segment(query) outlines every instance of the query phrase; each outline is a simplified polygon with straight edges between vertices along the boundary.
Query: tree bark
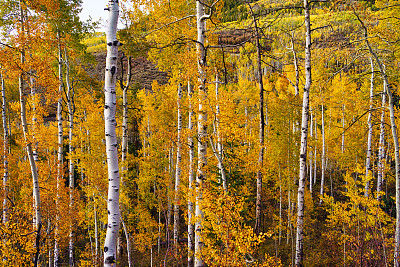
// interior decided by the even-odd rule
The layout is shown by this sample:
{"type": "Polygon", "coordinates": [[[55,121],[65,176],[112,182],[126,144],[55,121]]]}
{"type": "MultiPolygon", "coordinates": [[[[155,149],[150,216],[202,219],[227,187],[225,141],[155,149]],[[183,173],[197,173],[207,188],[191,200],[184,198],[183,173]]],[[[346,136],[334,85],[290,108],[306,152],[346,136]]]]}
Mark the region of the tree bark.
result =
{"type": "Polygon", "coordinates": [[[128,263],[128,267],[132,267],[133,266],[131,258],[131,245],[130,241],[129,234],[127,231],[127,229],[126,225],[124,221],[121,216],[121,222],[124,230],[125,236],[127,243],[127,251],[128,263]]]}
{"type": "Polygon", "coordinates": [[[324,189],[325,171],[326,164],[325,159],[325,137],[324,112],[324,106],[322,103],[321,112],[321,130],[322,146],[321,165],[321,179],[320,198],[320,204],[322,204],[322,198],[324,193],[324,189]]]}
{"type": "Polygon", "coordinates": [[[2,104],[2,111],[3,133],[3,165],[4,169],[3,174],[3,188],[4,192],[3,201],[3,224],[7,223],[9,219],[8,207],[8,203],[7,199],[8,195],[8,151],[9,153],[8,146],[8,141],[9,135],[8,137],[7,121],[6,104],[5,89],[5,85],[4,78],[2,73],[0,73],[1,79],[2,104]]]}
{"type": "Polygon", "coordinates": [[[189,158],[189,171],[188,175],[189,189],[188,196],[189,194],[188,201],[188,267],[193,267],[194,261],[193,252],[194,254],[194,205],[191,199],[193,194],[194,176],[193,172],[194,158],[194,144],[192,135],[193,133],[193,124],[192,119],[193,115],[192,100],[192,88],[189,80],[188,83],[188,92],[189,106],[188,123],[189,137],[188,135],[189,158]]]}
{"type": "Polygon", "coordinates": [[[209,17],[203,13],[205,7],[202,1],[196,0],[197,35],[197,44],[196,46],[197,50],[199,91],[198,92],[198,139],[198,162],[196,180],[196,192],[195,221],[195,255],[194,266],[199,267],[206,266],[201,255],[201,251],[204,244],[201,238],[202,229],[203,227],[202,223],[203,219],[202,202],[203,198],[202,193],[206,177],[207,153],[207,120],[206,101],[207,97],[206,76],[205,68],[206,66],[206,56],[204,44],[205,44],[205,33],[206,29],[205,20],[209,17]]]}
{"type": "Polygon", "coordinates": [[[58,41],[58,53],[59,88],[58,92],[59,96],[57,106],[57,115],[58,137],[57,162],[56,195],[56,211],[55,232],[54,255],[54,267],[59,267],[59,258],[60,254],[59,247],[59,221],[60,217],[59,214],[60,192],[60,185],[63,178],[64,171],[63,170],[63,129],[62,106],[63,101],[62,96],[64,90],[63,77],[63,64],[62,51],[60,39],[60,34],[58,31],[57,35],[58,41]]]}
{"type": "Polygon", "coordinates": [[[342,134],[341,149],[342,155],[344,152],[345,136],[345,104],[342,104],[342,132],[343,130],[342,134]]]}
{"type": "Polygon", "coordinates": [[[175,189],[174,212],[174,230],[173,234],[174,244],[176,255],[178,252],[179,229],[179,189],[180,185],[181,167],[181,149],[182,145],[181,141],[182,121],[181,107],[182,89],[182,85],[180,84],[178,85],[177,100],[177,146],[176,157],[175,180],[175,189]]]}
{"type": "MultiPolygon", "coordinates": [[[[317,125],[317,114],[315,114],[314,121],[314,139],[315,143],[314,150],[314,179],[313,183],[316,184],[317,176],[317,145],[317,130],[318,132],[317,125]]],[[[316,111],[315,113],[317,113],[316,111]]]]}
{"type": "MultiPolygon", "coordinates": [[[[216,100],[215,127],[215,133],[217,140],[216,148],[217,149],[213,148],[214,155],[217,157],[218,165],[219,172],[221,176],[222,184],[224,190],[226,193],[228,189],[227,186],[227,182],[224,168],[223,163],[223,149],[221,141],[220,130],[220,121],[219,117],[220,117],[219,95],[219,84],[221,83],[219,80],[218,73],[216,74],[215,89],[216,100]]],[[[213,145],[212,142],[211,145],[213,145]]]]}
{"type": "Polygon", "coordinates": [[[74,215],[73,216],[74,204],[74,185],[75,181],[74,176],[74,166],[73,155],[74,147],[72,141],[73,137],[74,117],[74,102],[73,98],[74,96],[74,92],[70,80],[70,70],[68,54],[65,48],[65,53],[66,75],[67,96],[68,118],[68,136],[69,158],[68,176],[69,178],[69,214],[70,218],[69,233],[69,266],[74,266],[74,236],[73,225],[74,225],[73,221],[74,215]]]}
{"type": "Polygon", "coordinates": [[[3,165],[4,169],[3,174],[3,188],[4,192],[3,203],[3,223],[7,223],[8,221],[9,214],[8,213],[8,203],[7,199],[8,195],[8,138],[7,119],[7,115],[6,96],[4,80],[3,74],[1,72],[1,88],[2,104],[2,108],[1,113],[3,121],[3,165]]]}
{"type": "MultiPolygon", "coordinates": [[[[126,176],[127,165],[126,161],[128,150],[128,105],[127,92],[129,88],[132,74],[132,66],[131,60],[132,62],[132,58],[130,55],[128,58],[128,66],[126,82],[125,87],[122,83],[122,79],[121,82],[121,88],[123,88],[123,112],[122,133],[122,144],[121,149],[122,155],[121,159],[122,169],[122,179],[126,176]]],[[[123,179],[120,181],[123,182],[123,179]]],[[[121,64],[122,66],[122,61],[121,64]]]]}
{"type": "Polygon", "coordinates": [[[118,4],[118,0],[109,0],[108,7],[109,12],[108,23],[106,31],[107,47],[107,53],[105,75],[105,85],[104,89],[105,95],[105,104],[104,108],[105,128],[106,150],[107,157],[108,177],[109,184],[108,189],[107,207],[108,213],[108,219],[106,236],[104,244],[104,267],[116,267],[116,256],[117,252],[116,248],[119,229],[120,216],[119,205],[119,188],[120,184],[119,173],[117,144],[116,131],[116,122],[115,118],[116,108],[116,93],[115,88],[117,73],[117,65],[118,47],[120,44],[116,37],[119,9],[118,4]]]}
{"type": "Polygon", "coordinates": [[[383,92],[381,95],[382,106],[382,110],[380,124],[379,148],[378,157],[378,171],[377,192],[377,200],[379,201],[381,198],[380,193],[382,189],[382,186],[384,182],[384,172],[385,150],[385,117],[386,95],[386,84],[384,80],[383,92]]]}
{"type": "Polygon", "coordinates": [[[308,124],[309,108],[309,96],[311,84],[311,36],[310,13],[310,8],[308,0],[304,0],[305,26],[306,30],[305,59],[305,83],[303,95],[301,136],[300,159],[299,175],[298,198],[297,222],[296,241],[296,246],[295,267],[303,266],[303,232],[304,224],[303,226],[304,218],[304,193],[306,173],[307,147],[308,124]]]}
{"type": "Polygon", "coordinates": [[[371,70],[370,92],[369,103],[370,101],[368,120],[368,129],[367,146],[366,167],[365,175],[366,181],[364,195],[366,197],[370,196],[369,195],[369,190],[370,184],[369,179],[369,175],[372,169],[371,165],[372,145],[372,135],[373,131],[372,120],[373,98],[374,90],[374,67],[372,58],[370,58],[371,70]]]}

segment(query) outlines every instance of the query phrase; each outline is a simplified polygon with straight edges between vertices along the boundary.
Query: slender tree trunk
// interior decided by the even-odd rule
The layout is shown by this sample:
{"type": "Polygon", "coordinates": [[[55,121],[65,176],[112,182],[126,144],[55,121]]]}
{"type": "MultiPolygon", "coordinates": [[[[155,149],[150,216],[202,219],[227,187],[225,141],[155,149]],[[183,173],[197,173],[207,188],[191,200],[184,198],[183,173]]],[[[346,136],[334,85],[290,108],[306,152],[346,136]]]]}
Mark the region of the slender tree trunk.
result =
{"type": "Polygon", "coordinates": [[[345,104],[342,104],[342,132],[343,130],[342,134],[341,149],[342,155],[344,152],[345,136],[345,104]]]}
{"type": "Polygon", "coordinates": [[[262,172],[264,157],[264,138],[265,134],[264,107],[264,90],[262,76],[262,63],[260,42],[260,36],[259,29],[257,24],[257,20],[250,4],[248,3],[249,8],[252,16],[256,36],[255,41],[256,41],[257,61],[257,77],[259,88],[259,119],[260,117],[259,126],[259,154],[258,163],[257,180],[256,207],[255,226],[254,230],[257,235],[260,233],[261,223],[261,216],[262,212],[261,208],[262,196],[262,172]]]}
{"type": "Polygon", "coordinates": [[[316,184],[317,178],[317,144],[317,130],[318,132],[317,125],[317,117],[315,113],[314,122],[314,139],[315,143],[314,150],[314,179],[313,183],[316,184]]]}
{"type": "Polygon", "coordinates": [[[69,179],[69,214],[70,218],[69,233],[69,266],[74,266],[74,230],[73,232],[74,219],[73,221],[74,216],[73,212],[74,208],[74,186],[75,182],[74,175],[74,164],[73,155],[74,147],[72,141],[73,137],[74,117],[74,92],[72,86],[70,82],[70,69],[68,55],[66,49],[65,50],[66,75],[67,96],[68,118],[68,130],[69,128],[68,136],[69,158],[69,169],[68,173],[69,179]]]}
{"type": "MultiPolygon", "coordinates": [[[[53,267],[52,247],[51,241],[50,237],[47,241],[48,247],[48,267],[53,267]]],[[[48,221],[46,236],[50,236],[51,227],[51,223],[49,218],[48,221]]]]}
{"type": "Polygon", "coordinates": [[[304,193],[306,173],[307,145],[308,124],[309,108],[309,96],[311,84],[311,36],[310,13],[310,8],[308,0],[304,0],[305,25],[306,29],[305,59],[305,83],[303,96],[302,115],[301,137],[300,158],[299,176],[298,197],[297,223],[296,244],[295,266],[299,267],[303,265],[303,232],[304,224],[303,226],[304,218],[304,193]]]}
{"type": "Polygon", "coordinates": [[[56,199],[56,212],[55,231],[54,254],[54,267],[58,267],[60,263],[59,262],[60,251],[59,250],[59,222],[60,218],[59,214],[60,192],[60,185],[63,179],[63,129],[62,106],[63,101],[62,96],[64,90],[63,77],[63,64],[62,51],[60,39],[60,34],[58,31],[57,35],[59,43],[58,46],[58,50],[59,56],[58,60],[59,82],[59,96],[57,106],[57,114],[58,136],[57,163],[57,176],[56,181],[57,185],[56,199]]]}
{"type": "Polygon", "coordinates": [[[189,106],[188,125],[189,135],[188,139],[189,155],[189,170],[188,179],[189,183],[188,212],[188,267],[193,267],[194,263],[194,205],[191,198],[193,194],[194,176],[193,172],[194,164],[194,144],[192,135],[193,133],[193,124],[192,120],[193,116],[192,99],[192,88],[189,80],[188,83],[188,92],[189,106]]]}
{"type": "Polygon", "coordinates": [[[181,141],[182,121],[181,106],[182,90],[182,86],[180,83],[178,87],[177,98],[177,146],[176,157],[175,180],[175,189],[174,212],[174,232],[173,234],[175,251],[176,255],[178,252],[179,230],[179,189],[180,185],[181,167],[181,149],[182,145],[181,141]]]}
{"type": "Polygon", "coordinates": [[[160,253],[161,241],[161,205],[160,200],[159,198],[158,209],[158,234],[157,251],[157,255],[161,254],[160,253]]]}
{"type": "Polygon", "coordinates": [[[381,198],[380,194],[384,180],[384,172],[385,150],[385,117],[386,95],[386,84],[384,80],[383,92],[381,95],[382,106],[382,110],[380,124],[379,148],[378,157],[378,171],[377,192],[377,200],[379,201],[381,198]]]}
{"type": "Polygon", "coordinates": [[[324,114],[324,106],[322,103],[321,112],[321,126],[322,132],[321,130],[322,146],[321,165],[321,179],[320,198],[320,205],[322,202],[322,198],[324,193],[324,189],[325,171],[326,164],[325,159],[325,128],[324,119],[325,121],[324,114]]]}
{"type": "MultiPolygon", "coordinates": [[[[219,82],[218,72],[216,75],[215,87],[216,101],[215,126],[215,133],[217,140],[217,148],[212,150],[217,157],[219,173],[220,173],[223,187],[224,191],[227,192],[227,184],[225,172],[223,165],[223,151],[220,134],[220,121],[219,117],[220,117],[219,95],[219,88],[220,80],[219,82]]],[[[212,142],[211,145],[213,145],[212,142]]]]}
{"type": "Polygon", "coordinates": [[[116,37],[119,9],[118,4],[118,0],[109,0],[108,5],[109,14],[108,21],[108,25],[106,30],[107,48],[107,53],[105,75],[105,104],[104,108],[105,128],[106,149],[108,170],[108,180],[109,182],[107,204],[108,216],[107,231],[104,246],[104,267],[116,267],[116,248],[119,229],[120,216],[119,205],[119,187],[120,185],[118,159],[115,112],[116,114],[116,93],[115,88],[117,73],[117,65],[118,47],[120,44],[116,37]]]}
{"type": "Polygon", "coordinates": [[[293,61],[295,69],[295,87],[295,96],[297,97],[299,94],[299,84],[300,74],[298,64],[299,66],[298,61],[297,54],[294,48],[294,32],[293,30],[291,37],[291,43],[292,47],[291,48],[293,55],[293,61]]]}
{"type": "MultiPolygon", "coordinates": [[[[35,214],[34,215],[34,225],[36,233],[36,238],[34,246],[35,246],[36,252],[34,256],[34,263],[33,261],[35,267],[38,265],[39,258],[41,229],[42,227],[41,207],[39,185],[39,180],[36,163],[34,159],[32,144],[30,141],[28,128],[26,106],[25,81],[24,72],[22,69],[19,78],[19,89],[21,114],[21,120],[24,138],[26,147],[27,155],[30,165],[32,177],[33,185],[33,195],[34,201],[33,205],[35,214]]],[[[24,26],[24,12],[21,0],[19,2],[20,8],[20,12],[21,32],[23,36],[25,31],[24,26]]],[[[23,68],[25,61],[25,50],[23,47],[21,50],[21,67],[23,68]]]]}
{"type": "Polygon", "coordinates": [[[96,263],[97,265],[98,261],[100,255],[99,250],[99,244],[98,231],[98,227],[97,212],[96,203],[94,203],[94,218],[95,228],[94,226],[95,234],[95,250],[96,263]]]}
{"type": "MultiPolygon", "coordinates": [[[[123,112],[122,133],[122,145],[121,149],[122,155],[121,159],[122,171],[122,178],[126,176],[127,165],[126,161],[128,150],[128,105],[127,92],[129,88],[132,74],[132,62],[131,64],[132,59],[130,55],[128,58],[128,68],[127,73],[126,84],[124,87],[121,83],[121,88],[123,88],[123,112]]],[[[123,179],[121,179],[122,183],[123,179]]]]}
{"type": "Polygon", "coordinates": [[[131,247],[129,235],[127,231],[127,228],[121,216],[121,221],[124,231],[127,242],[127,252],[128,262],[128,266],[130,267],[134,266],[132,265],[131,254],[131,247]]]}
{"type": "MultiPolygon", "coordinates": [[[[126,175],[127,169],[127,162],[126,162],[128,151],[128,101],[127,92],[129,88],[132,74],[132,57],[129,55],[127,64],[128,66],[126,81],[125,86],[123,83],[123,77],[121,77],[120,86],[123,90],[122,94],[123,102],[123,115],[122,128],[121,161],[121,183],[124,183],[126,175]]],[[[128,238],[128,234],[126,232],[126,238],[128,254],[128,262],[131,267],[131,256],[128,247],[130,248],[130,242],[128,238]]],[[[121,59],[122,76],[124,72],[123,67],[123,56],[121,59]]],[[[124,229],[125,230],[127,229],[123,223],[124,229]]],[[[123,224],[122,216],[121,221],[123,224]]],[[[120,237],[117,239],[120,240],[120,237]]],[[[122,246],[118,246],[119,248],[122,246]]]]}
{"type": "Polygon", "coordinates": [[[4,169],[3,174],[3,188],[4,192],[3,201],[3,224],[7,223],[9,219],[8,206],[8,200],[7,202],[8,194],[8,154],[9,150],[8,145],[8,140],[7,117],[6,108],[5,85],[4,78],[2,74],[0,72],[1,80],[2,103],[2,111],[3,133],[3,165],[4,169]]]}
{"type": "Polygon", "coordinates": [[[30,85],[31,91],[30,93],[32,101],[31,105],[32,107],[32,132],[33,146],[32,144],[33,154],[34,159],[37,163],[38,160],[38,156],[37,147],[38,147],[37,142],[35,136],[37,126],[36,107],[36,82],[35,80],[31,75],[30,80],[30,85]]]}
{"type": "Polygon", "coordinates": [[[370,92],[369,103],[370,101],[368,120],[368,129],[367,146],[366,167],[365,175],[366,181],[364,195],[366,197],[370,196],[369,195],[369,188],[370,186],[369,175],[372,169],[371,165],[372,145],[372,135],[373,131],[372,120],[373,99],[374,79],[374,67],[372,58],[370,58],[371,70],[370,92]]]}
{"type": "Polygon", "coordinates": [[[166,253],[168,253],[170,248],[170,228],[169,230],[171,224],[172,208],[172,201],[170,196],[173,189],[173,181],[175,176],[174,169],[174,163],[173,159],[174,155],[173,153],[173,149],[172,147],[169,151],[168,160],[169,158],[169,165],[168,169],[170,176],[170,178],[168,182],[167,193],[167,208],[166,229],[166,233],[167,249],[166,253]]]}
{"type": "Polygon", "coordinates": [[[195,260],[194,267],[200,267],[205,266],[204,262],[201,256],[201,251],[204,244],[201,238],[203,223],[202,225],[203,218],[202,203],[203,197],[202,193],[206,177],[207,153],[207,120],[206,101],[207,97],[206,76],[205,70],[206,64],[206,56],[204,44],[205,44],[205,33],[206,29],[205,20],[208,16],[204,14],[204,5],[202,1],[196,0],[197,34],[197,44],[198,76],[199,85],[198,100],[199,101],[198,108],[198,163],[196,181],[196,188],[195,227],[195,260]]]}

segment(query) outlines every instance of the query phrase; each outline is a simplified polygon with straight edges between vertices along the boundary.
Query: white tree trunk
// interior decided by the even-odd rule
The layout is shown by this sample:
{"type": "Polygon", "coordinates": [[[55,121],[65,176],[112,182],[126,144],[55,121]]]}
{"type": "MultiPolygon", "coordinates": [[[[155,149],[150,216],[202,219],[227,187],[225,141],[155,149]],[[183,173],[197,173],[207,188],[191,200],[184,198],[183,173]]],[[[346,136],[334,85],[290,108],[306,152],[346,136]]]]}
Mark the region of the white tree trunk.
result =
{"type": "Polygon", "coordinates": [[[324,106],[322,103],[321,112],[321,127],[322,131],[321,132],[322,142],[322,146],[321,165],[321,178],[320,197],[320,204],[322,203],[322,199],[324,192],[324,188],[325,172],[325,168],[326,164],[325,159],[325,137],[324,112],[324,106]]]}
{"type": "Polygon", "coordinates": [[[175,250],[176,254],[178,252],[179,230],[179,189],[180,185],[181,167],[181,149],[182,145],[181,141],[182,121],[181,107],[182,89],[182,85],[180,84],[178,85],[177,100],[177,146],[176,157],[175,180],[175,189],[174,212],[174,230],[173,235],[175,250]]]}
{"type": "Polygon", "coordinates": [[[121,216],[121,222],[124,230],[125,236],[127,243],[127,249],[128,265],[130,267],[134,265],[132,265],[131,254],[131,247],[129,235],[127,231],[127,228],[124,221],[121,216]]]}
{"type": "Polygon", "coordinates": [[[345,104],[342,104],[342,132],[343,130],[342,135],[341,148],[341,152],[344,153],[344,149],[345,137],[345,104]]]}
{"type": "Polygon", "coordinates": [[[68,173],[69,179],[69,210],[70,214],[69,237],[69,266],[74,266],[74,241],[73,220],[73,216],[74,198],[73,193],[74,195],[74,182],[75,184],[74,175],[74,162],[72,158],[72,154],[74,149],[73,143],[72,145],[74,121],[73,123],[74,113],[74,104],[73,100],[74,94],[73,89],[70,82],[70,69],[68,55],[65,48],[65,53],[66,75],[67,98],[68,116],[68,135],[69,157],[69,169],[68,173]]]}
{"type": "Polygon", "coordinates": [[[168,169],[170,176],[170,178],[168,182],[167,193],[167,214],[165,230],[166,230],[167,251],[168,254],[168,252],[170,244],[170,233],[169,229],[171,224],[172,208],[172,201],[170,197],[170,193],[173,189],[172,190],[173,185],[173,181],[175,176],[174,169],[173,164],[174,166],[173,156],[174,158],[173,149],[172,147],[169,151],[169,157],[168,155],[169,163],[168,169]]]}
{"type": "Polygon", "coordinates": [[[197,44],[198,76],[199,85],[198,98],[199,103],[198,108],[198,163],[196,181],[196,188],[195,227],[195,260],[194,267],[201,267],[205,265],[203,260],[201,257],[201,252],[203,245],[201,237],[203,216],[202,203],[203,195],[202,197],[203,183],[206,178],[206,173],[205,168],[207,164],[207,121],[206,100],[207,96],[206,77],[205,69],[206,65],[206,57],[204,45],[205,43],[205,33],[206,29],[205,20],[208,16],[204,14],[204,5],[202,1],[196,0],[197,36],[197,44]]]}
{"type": "Polygon", "coordinates": [[[37,143],[35,136],[37,120],[36,115],[36,89],[35,80],[31,75],[30,80],[30,86],[31,90],[30,95],[31,93],[32,105],[31,103],[32,109],[32,128],[33,149],[33,155],[34,159],[37,163],[38,160],[37,143]]]}
{"type": "Polygon", "coordinates": [[[380,124],[379,148],[378,157],[378,171],[377,192],[377,200],[379,201],[381,197],[379,193],[381,192],[383,183],[384,181],[384,172],[385,150],[385,117],[386,95],[386,84],[384,80],[383,92],[381,95],[382,106],[382,110],[380,124]]]}
{"type": "Polygon", "coordinates": [[[109,12],[108,23],[106,31],[107,47],[107,53],[105,75],[105,88],[104,86],[105,98],[104,114],[105,124],[105,130],[106,148],[108,172],[108,179],[109,183],[108,190],[107,206],[108,214],[107,231],[104,246],[104,267],[116,267],[116,256],[117,252],[116,248],[119,229],[120,214],[119,207],[119,187],[120,185],[118,159],[115,112],[116,114],[116,93],[115,89],[117,73],[117,65],[118,47],[120,43],[117,39],[116,35],[119,11],[118,0],[109,0],[108,7],[109,12]]]}
{"type": "Polygon", "coordinates": [[[8,138],[7,119],[6,106],[5,87],[4,77],[1,73],[1,81],[2,103],[2,111],[3,133],[3,168],[4,166],[3,175],[3,188],[4,192],[3,201],[3,224],[8,222],[9,218],[8,209],[8,203],[7,199],[8,195],[8,151],[9,153],[8,146],[8,138]]]}
{"type": "Polygon", "coordinates": [[[194,176],[193,172],[194,158],[194,144],[192,135],[193,133],[193,124],[192,119],[193,115],[192,100],[192,88],[189,80],[188,83],[188,92],[189,106],[188,123],[189,137],[188,135],[189,158],[189,171],[188,175],[189,189],[188,196],[189,194],[188,201],[188,267],[193,267],[194,261],[194,205],[192,201],[191,202],[191,197],[193,194],[194,176]]]}
{"type": "Polygon", "coordinates": [[[303,244],[304,200],[304,193],[306,174],[307,146],[308,125],[309,105],[309,96],[311,84],[311,36],[310,13],[310,8],[308,0],[304,0],[305,26],[306,30],[305,59],[305,83],[303,96],[302,113],[301,139],[300,156],[299,178],[298,195],[298,199],[297,203],[298,207],[297,214],[297,221],[296,244],[295,266],[302,266],[303,262],[303,244]]]}
{"type": "Polygon", "coordinates": [[[59,96],[57,106],[57,114],[58,136],[57,163],[57,172],[56,185],[57,189],[56,196],[56,211],[55,232],[54,255],[54,267],[59,267],[59,258],[60,254],[59,247],[59,222],[58,224],[60,218],[59,213],[60,191],[60,185],[63,179],[63,129],[62,106],[63,101],[62,96],[64,90],[63,79],[63,62],[61,45],[60,40],[60,35],[58,32],[57,36],[59,41],[58,47],[59,59],[58,57],[59,85],[59,96]]]}
{"type": "MultiPolygon", "coordinates": [[[[21,114],[21,121],[25,143],[27,154],[28,159],[30,164],[33,186],[33,194],[34,202],[33,200],[34,212],[34,225],[36,233],[36,237],[35,244],[36,252],[34,258],[34,266],[37,266],[39,257],[39,248],[42,223],[41,222],[42,219],[41,214],[41,207],[39,185],[39,179],[35,160],[33,154],[32,143],[30,142],[27,119],[26,114],[27,114],[26,109],[25,79],[24,71],[21,71],[21,73],[19,76],[19,89],[21,114]]],[[[24,13],[21,1],[19,1],[20,9],[20,17],[22,38],[24,38],[24,31],[25,33],[24,24],[24,13]]],[[[25,51],[22,47],[21,54],[21,67],[23,67],[25,63],[25,51]]]]}
{"type": "Polygon", "coordinates": [[[98,231],[98,227],[97,212],[96,203],[94,203],[94,218],[95,228],[94,226],[95,234],[95,251],[96,263],[98,262],[99,254],[99,244],[98,231]]]}
{"type": "Polygon", "coordinates": [[[317,125],[317,116],[315,113],[314,122],[314,138],[315,142],[314,151],[314,179],[313,183],[316,184],[317,176],[317,145],[317,130],[318,132],[317,125]]]}
{"type": "Polygon", "coordinates": [[[370,95],[369,100],[370,102],[368,120],[368,129],[367,146],[366,167],[365,176],[367,180],[365,186],[364,196],[367,197],[369,196],[369,188],[370,183],[368,179],[369,179],[369,175],[372,169],[371,165],[372,145],[372,135],[373,131],[372,120],[373,99],[374,79],[374,67],[372,58],[370,58],[371,70],[370,91],[370,95]]]}
{"type": "MultiPolygon", "coordinates": [[[[218,163],[218,167],[221,178],[224,191],[227,192],[227,184],[224,166],[223,165],[223,151],[220,134],[220,121],[219,116],[220,116],[219,95],[219,86],[220,82],[218,76],[218,74],[216,74],[215,88],[216,102],[215,120],[214,133],[217,139],[216,149],[212,147],[214,155],[216,156],[218,163]]],[[[209,143],[213,146],[212,142],[209,143]]]]}
{"type": "Polygon", "coordinates": [[[300,74],[298,64],[299,66],[298,61],[297,54],[294,47],[294,32],[293,30],[291,37],[291,48],[293,55],[293,61],[295,69],[295,85],[294,83],[295,91],[295,96],[297,97],[299,94],[299,84],[300,74]]]}
{"type": "MultiPolygon", "coordinates": [[[[131,61],[132,59],[129,55],[128,60],[128,66],[126,84],[123,88],[123,112],[122,133],[122,144],[121,149],[122,155],[121,159],[122,169],[122,178],[123,178],[127,175],[125,173],[127,169],[127,165],[126,160],[128,152],[128,105],[127,92],[130,85],[130,82],[132,74],[132,70],[131,61]]],[[[123,182],[123,179],[120,181],[123,182]]]]}

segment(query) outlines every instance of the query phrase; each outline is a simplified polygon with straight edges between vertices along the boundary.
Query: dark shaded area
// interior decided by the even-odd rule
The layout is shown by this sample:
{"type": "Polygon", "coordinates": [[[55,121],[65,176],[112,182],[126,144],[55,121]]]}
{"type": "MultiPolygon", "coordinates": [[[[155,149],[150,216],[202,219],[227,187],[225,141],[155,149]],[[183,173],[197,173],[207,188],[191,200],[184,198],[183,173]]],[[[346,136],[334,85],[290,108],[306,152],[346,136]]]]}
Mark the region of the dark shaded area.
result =
{"type": "MultiPolygon", "coordinates": [[[[131,83],[135,84],[137,83],[147,90],[151,90],[151,84],[155,79],[160,84],[166,84],[168,81],[168,74],[157,69],[155,65],[151,62],[147,60],[144,56],[140,56],[132,59],[132,76],[131,83]]],[[[95,60],[97,63],[97,65],[90,64],[85,68],[91,78],[101,81],[105,80],[104,79],[104,72],[106,61],[106,51],[94,53],[95,60]]],[[[118,61],[117,72],[120,76],[121,68],[120,61],[118,61]]],[[[124,69],[126,73],[127,67],[127,60],[125,56],[124,61],[124,69]]],[[[122,55],[122,52],[119,50],[119,59],[122,55]]]]}

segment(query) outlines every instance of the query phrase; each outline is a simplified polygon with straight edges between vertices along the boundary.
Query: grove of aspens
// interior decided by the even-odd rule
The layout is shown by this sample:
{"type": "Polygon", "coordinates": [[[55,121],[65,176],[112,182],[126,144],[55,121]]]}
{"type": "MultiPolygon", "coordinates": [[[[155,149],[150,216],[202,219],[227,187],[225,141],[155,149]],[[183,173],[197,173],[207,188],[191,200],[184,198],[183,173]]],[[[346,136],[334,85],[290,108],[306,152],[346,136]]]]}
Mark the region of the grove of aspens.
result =
{"type": "Polygon", "coordinates": [[[398,128],[400,121],[400,0],[104,0],[97,3],[104,8],[105,25],[98,21],[81,19],[83,0],[0,0],[0,86],[1,90],[0,165],[1,184],[0,266],[108,266],[186,266],[190,267],[221,266],[400,266],[400,164],[398,128]]]}

